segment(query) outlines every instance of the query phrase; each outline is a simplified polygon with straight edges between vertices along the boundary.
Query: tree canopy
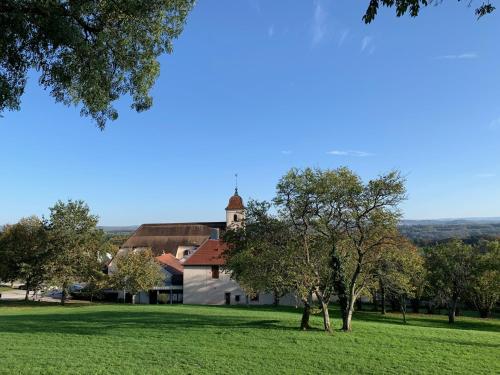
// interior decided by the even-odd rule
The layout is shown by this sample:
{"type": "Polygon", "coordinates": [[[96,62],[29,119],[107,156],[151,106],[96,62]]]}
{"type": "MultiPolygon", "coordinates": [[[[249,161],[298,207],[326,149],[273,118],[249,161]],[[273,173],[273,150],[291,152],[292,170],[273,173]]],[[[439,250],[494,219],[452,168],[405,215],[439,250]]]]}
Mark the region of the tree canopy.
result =
{"type": "Polygon", "coordinates": [[[66,202],[58,201],[50,210],[50,220],[47,226],[51,253],[50,262],[48,266],[50,279],[54,285],[60,285],[62,289],[61,303],[64,304],[65,298],[72,283],[85,281],[92,279],[92,275],[99,270],[101,266],[98,260],[102,259],[107,248],[102,231],[97,228],[98,217],[91,214],[88,206],[82,201],[74,201],[70,200],[66,202]]]}
{"type": "MultiPolygon", "coordinates": [[[[363,21],[368,24],[372,22],[377,15],[380,6],[383,6],[391,8],[395,8],[397,17],[399,17],[408,14],[412,17],[418,16],[422,8],[431,5],[440,3],[444,0],[370,0],[365,14],[363,17],[363,21]]],[[[488,1],[482,3],[479,7],[475,8],[475,15],[480,18],[494,11],[495,7],[488,1]]],[[[474,2],[471,0],[467,3],[470,5],[474,2]]]]}
{"type": "Polygon", "coordinates": [[[26,301],[30,290],[37,291],[46,280],[47,276],[47,261],[50,255],[48,251],[47,235],[43,221],[35,216],[21,219],[17,224],[6,226],[3,232],[0,236],[0,257],[2,265],[0,267],[0,280],[8,281],[23,280],[26,284],[26,301]]]}
{"type": "Polygon", "coordinates": [[[110,284],[117,290],[123,290],[134,295],[141,291],[149,290],[162,284],[165,278],[165,274],[160,265],[153,256],[150,249],[141,251],[133,251],[123,254],[118,254],[116,258],[116,269],[111,276],[110,284]]]}
{"type": "Polygon", "coordinates": [[[151,107],[152,101],[149,91],[159,74],[158,58],[163,52],[172,53],[173,42],[181,33],[188,14],[194,4],[193,0],[1,0],[0,8],[0,113],[5,110],[19,110],[29,70],[34,69],[40,73],[39,82],[59,103],[81,105],[81,114],[92,117],[102,130],[108,120],[115,120],[119,115],[112,103],[123,95],[129,95],[133,99],[132,108],[140,112],[151,107]]]}

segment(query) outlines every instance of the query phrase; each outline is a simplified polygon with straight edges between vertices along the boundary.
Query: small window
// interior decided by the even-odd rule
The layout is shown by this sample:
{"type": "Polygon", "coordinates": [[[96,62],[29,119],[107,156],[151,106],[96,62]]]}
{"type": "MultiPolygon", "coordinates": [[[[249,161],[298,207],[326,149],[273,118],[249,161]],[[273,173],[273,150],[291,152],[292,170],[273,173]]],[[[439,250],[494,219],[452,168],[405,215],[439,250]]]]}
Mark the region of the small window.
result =
{"type": "Polygon", "coordinates": [[[240,295],[235,295],[235,302],[240,302],[240,295]]]}
{"type": "Polygon", "coordinates": [[[238,221],[238,217],[237,214],[234,214],[233,221],[236,222],[238,221]]]}
{"type": "Polygon", "coordinates": [[[219,277],[219,266],[212,266],[212,278],[214,279],[218,279],[219,277]]]}
{"type": "Polygon", "coordinates": [[[259,300],[259,294],[255,294],[255,295],[251,297],[251,301],[256,302],[260,301],[259,300]]]}
{"type": "Polygon", "coordinates": [[[184,250],[183,255],[185,257],[189,255],[190,253],[190,251],[188,250],[184,250]]]}

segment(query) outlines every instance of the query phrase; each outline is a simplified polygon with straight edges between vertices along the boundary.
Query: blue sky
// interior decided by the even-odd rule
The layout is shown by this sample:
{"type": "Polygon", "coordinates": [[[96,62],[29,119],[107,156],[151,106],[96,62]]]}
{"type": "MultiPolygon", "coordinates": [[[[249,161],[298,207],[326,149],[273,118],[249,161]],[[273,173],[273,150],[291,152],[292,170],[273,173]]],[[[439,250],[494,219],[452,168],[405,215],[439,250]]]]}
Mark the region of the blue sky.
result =
{"type": "Polygon", "coordinates": [[[500,71],[498,41],[500,26],[497,12],[476,22],[473,11],[462,2],[451,1],[423,10],[418,19],[396,18],[392,10],[383,9],[373,24],[367,26],[360,20],[368,1],[312,1],[200,0],[189,18],[184,32],[176,42],[173,55],[162,57],[161,75],[153,90],[154,108],[140,115],[129,109],[130,99],[124,98],[116,104],[121,116],[102,133],[86,118],[79,117],[79,109],[56,104],[48,93],[37,86],[37,74],[32,74],[19,112],[7,112],[0,120],[0,223],[12,222],[31,214],[43,215],[57,199],[84,199],[105,225],[128,225],[152,222],[223,220],[225,205],[234,188],[234,172],[239,174],[240,193],[244,198],[271,199],[278,178],[292,167],[350,167],[367,180],[394,167],[406,174],[409,200],[402,206],[406,219],[482,216],[500,216],[500,71]]]}

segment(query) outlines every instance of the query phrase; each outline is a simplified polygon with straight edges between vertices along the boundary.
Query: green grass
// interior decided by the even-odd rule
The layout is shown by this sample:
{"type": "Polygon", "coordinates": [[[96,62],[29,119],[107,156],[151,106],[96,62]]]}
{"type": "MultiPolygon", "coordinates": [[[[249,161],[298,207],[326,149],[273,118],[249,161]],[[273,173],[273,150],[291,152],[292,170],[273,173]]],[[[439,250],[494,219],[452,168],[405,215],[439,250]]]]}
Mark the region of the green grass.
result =
{"type": "Polygon", "coordinates": [[[5,286],[0,286],[0,293],[3,292],[11,291],[12,289],[12,288],[5,286]]]}
{"type": "MultiPolygon", "coordinates": [[[[234,373],[239,374],[302,373],[393,374],[496,374],[500,373],[500,321],[461,317],[455,326],[449,327],[444,316],[410,315],[409,324],[403,325],[399,315],[389,314],[383,317],[376,313],[357,312],[353,324],[353,332],[348,334],[337,331],[330,335],[320,331],[321,317],[313,316],[312,323],[318,329],[307,332],[297,330],[301,310],[282,308],[215,307],[175,305],[68,305],[64,307],[45,304],[0,303],[0,374],[163,374],[167,373],[192,374],[211,374],[234,373]]],[[[339,326],[338,311],[333,311],[333,325],[339,326]]]]}

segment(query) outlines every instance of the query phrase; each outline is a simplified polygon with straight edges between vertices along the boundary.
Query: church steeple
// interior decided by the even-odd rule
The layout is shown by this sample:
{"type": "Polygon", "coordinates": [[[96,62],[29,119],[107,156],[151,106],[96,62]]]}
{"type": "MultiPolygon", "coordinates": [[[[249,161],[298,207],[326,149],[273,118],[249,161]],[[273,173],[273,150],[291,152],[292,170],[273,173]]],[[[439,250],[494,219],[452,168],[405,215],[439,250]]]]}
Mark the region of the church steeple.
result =
{"type": "Polygon", "coordinates": [[[245,210],[242,198],[239,196],[238,191],[237,178],[237,174],[235,174],[235,190],[234,195],[230,197],[228,204],[226,208],[226,224],[228,228],[241,226],[244,220],[245,216],[244,210],[245,210]]]}

